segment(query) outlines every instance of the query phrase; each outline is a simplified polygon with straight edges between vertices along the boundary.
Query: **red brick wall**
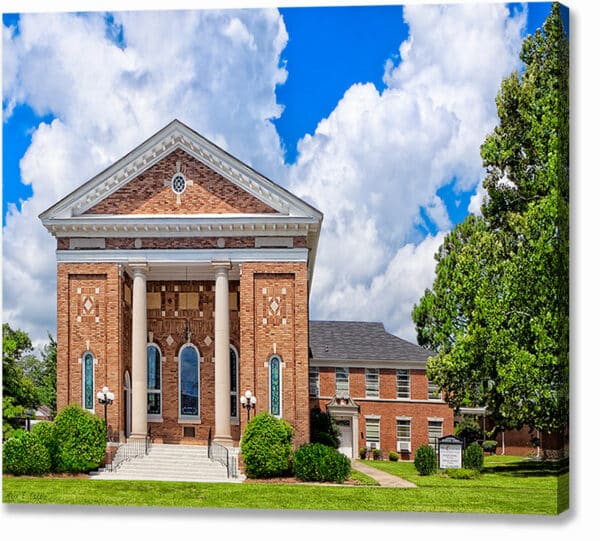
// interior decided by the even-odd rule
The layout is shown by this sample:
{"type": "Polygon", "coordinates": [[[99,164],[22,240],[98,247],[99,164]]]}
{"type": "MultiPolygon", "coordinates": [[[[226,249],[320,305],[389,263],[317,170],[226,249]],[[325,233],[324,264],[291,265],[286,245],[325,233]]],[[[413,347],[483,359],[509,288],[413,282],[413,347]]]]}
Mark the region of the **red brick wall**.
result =
{"type": "MultiPolygon", "coordinates": [[[[119,290],[119,269],[117,264],[77,264],[59,263],[57,271],[57,406],[59,410],[72,403],[83,406],[82,389],[83,379],[81,359],[86,351],[92,352],[96,361],[94,368],[94,407],[97,414],[103,418],[103,408],[96,403],[95,394],[106,385],[118,398],[122,392],[119,364],[120,355],[119,290]]],[[[109,430],[118,430],[121,412],[119,403],[108,407],[108,418],[109,430]]]]}
{"type": "MultiPolygon", "coordinates": [[[[161,309],[148,309],[148,332],[152,334],[152,341],[158,345],[163,356],[162,363],[162,422],[149,421],[153,438],[157,441],[206,444],[210,427],[214,430],[215,419],[214,404],[215,400],[214,389],[214,285],[214,281],[191,281],[147,282],[147,293],[158,293],[161,297],[161,309]],[[198,348],[202,359],[200,367],[200,423],[190,422],[178,423],[179,393],[179,363],[175,360],[181,348],[186,342],[186,319],[191,331],[191,343],[198,348]],[[180,293],[198,293],[198,304],[192,308],[184,308],[180,293]],[[183,427],[195,427],[195,438],[191,439],[183,436],[183,427]]],[[[236,309],[230,309],[230,341],[239,353],[240,341],[239,315],[236,302],[236,309]]],[[[239,281],[229,281],[229,292],[237,296],[239,281]]],[[[235,441],[239,441],[239,425],[231,424],[232,436],[235,441]]]]}
{"type": "MultiPolygon", "coordinates": [[[[242,362],[240,377],[241,385],[240,392],[250,388],[257,398],[256,413],[269,410],[269,368],[267,363],[273,354],[279,355],[285,365],[281,373],[282,395],[282,417],[294,426],[294,444],[297,446],[309,440],[308,370],[308,298],[306,265],[297,263],[247,263],[242,266],[240,289],[241,354],[242,362]],[[278,304],[274,312],[268,307],[274,298],[278,304]]],[[[247,420],[243,416],[241,428],[242,433],[247,420]]]]}
{"type": "MultiPolygon", "coordinates": [[[[454,417],[452,409],[443,402],[427,400],[427,380],[424,370],[410,370],[410,378],[411,394],[410,399],[396,399],[396,369],[379,369],[379,399],[365,398],[365,368],[349,368],[349,394],[360,408],[358,443],[359,447],[366,447],[365,431],[365,416],[380,416],[380,447],[385,458],[391,450],[395,451],[397,446],[396,435],[396,417],[411,417],[411,455],[403,454],[401,458],[412,459],[417,448],[428,443],[428,418],[443,419],[443,435],[453,434],[454,417]]],[[[319,367],[320,398],[311,400],[311,407],[319,406],[322,411],[326,411],[327,404],[335,393],[335,367],[319,367]]]]}
{"type": "Polygon", "coordinates": [[[211,169],[182,150],[177,149],[146,171],[88,210],[85,214],[189,214],[212,213],[220,214],[227,213],[272,213],[276,211],[237,186],[219,175],[211,169]],[[187,180],[193,181],[193,185],[187,185],[178,205],[176,194],[171,190],[170,181],[177,170],[175,164],[179,161],[187,180]]]}

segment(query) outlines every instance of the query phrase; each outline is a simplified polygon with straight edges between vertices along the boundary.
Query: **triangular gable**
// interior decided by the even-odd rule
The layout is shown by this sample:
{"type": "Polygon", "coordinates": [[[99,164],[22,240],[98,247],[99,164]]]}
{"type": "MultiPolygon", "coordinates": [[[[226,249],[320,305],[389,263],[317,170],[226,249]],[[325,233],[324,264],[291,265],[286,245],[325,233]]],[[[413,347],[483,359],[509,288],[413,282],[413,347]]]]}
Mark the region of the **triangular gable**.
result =
{"type": "Polygon", "coordinates": [[[161,160],[94,205],[82,214],[134,215],[223,214],[270,214],[278,211],[224,177],[180,148],[177,148],[161,160]]]}
{"type": "MultiPolygon", "coordinates": [[[[178,151],[182,151],[204,167],[212,171],[255,200],[263,203],[261,214],[272,212],[287,216],[307,219],[311,222],[320,224],[322,217],[320,212],[229,154],[179,121],[174,120],[127,155],[86,183],[40,215],[43,222],[80,217],[90,211],[101,209],[101,203],[141,176],[178,151]]],[[[171,170],[169,179],[176,170],[171,170]]]]}

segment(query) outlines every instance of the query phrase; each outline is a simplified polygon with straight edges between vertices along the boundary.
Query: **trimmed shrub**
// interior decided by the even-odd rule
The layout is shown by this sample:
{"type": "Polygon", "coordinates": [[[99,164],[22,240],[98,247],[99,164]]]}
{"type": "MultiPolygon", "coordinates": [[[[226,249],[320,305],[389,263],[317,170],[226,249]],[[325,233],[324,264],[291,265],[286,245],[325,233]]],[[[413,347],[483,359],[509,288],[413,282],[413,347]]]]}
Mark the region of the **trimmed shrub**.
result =
{"type": "Polygon", "coordinates": [[[373,454],[373,459],[375,460],[379,460],[381,457],[381,452],[379,449],[375,448],[374,448],[372,452],[373,454]]]}
{"type": "Polygon", "coordinates": [[[497,445],[497,441],[495,440],[487,440],[482,443],[482,447],[484,452],[495,453],[496,451],[497,445]]]}
{"type": "Polygon", "coordinates": [[[57,465],[58,452],[56,442],[54,435],[54,425],[52,422],[44,421],[40,421],[32,426],[31,432],[36,435],[48,451],[51,462],[51,470],[55,470],[57,465]]]}
{"type": "Polygon", "coordinates": [[[394,451],[390,451],[388,455],[389,460],[394,462],[398,461],[399,457],[398,453],[394,451]]]}
{"type": "Polygon", "coordinates": [[[293,427],[288,423],[265,412],[254,417],[248,424],[244,432],[241,443],[241,454],[244,464],[246,475],[250,478],[264,478],[289,476],[291,472],[293,427]]]}
{"type": "Polygon", "coordinates": [[[86,472],[98,468],[105,456],[106,448],[106,432],[104,422],[100,418],[72,403],[59,412],[54,422],[53,434],[56,445],[56,471],[71,472],[86,472]]]}
{"type": "Polygon", "coordinates": [[[363,447],[359,449],[359,455],[362,460],[366,459],[367,453],[367,449],[363,447]]]}
{"type": "Polygon", "coordinates": [[[293,473],[296,478],[303,481],[332,482],[342,483],[349,477],[351,469],[351,462],[346,456],[332,448],[318,443],[304,444],[298,448],[293,457],[293,473]]]}
{"type": "Polygon", "coordinates": [[[483,450],[477,443],[471,443],[467,448],[464,453],[463,461],[464,463],[464,467],[468,469],[479,471],[483,468],[484,457],[483,450]]]}
{"type": "Polygon", "coordinates": [[[17,431],[14,436],[7,440],[3,445],[3,472],[18,475],[41,475],[51,470],[51,461],[49,453],[47,449],[37,435],[31,432],[17,431]]]}
{"type": "Polygon", "coordinates": [[[424,476],[433,474],[437,469],[437,458],[435,450],[426,444],[418,448],[415,454],[414,461],[414,465],[419,474],[424,476]]]}

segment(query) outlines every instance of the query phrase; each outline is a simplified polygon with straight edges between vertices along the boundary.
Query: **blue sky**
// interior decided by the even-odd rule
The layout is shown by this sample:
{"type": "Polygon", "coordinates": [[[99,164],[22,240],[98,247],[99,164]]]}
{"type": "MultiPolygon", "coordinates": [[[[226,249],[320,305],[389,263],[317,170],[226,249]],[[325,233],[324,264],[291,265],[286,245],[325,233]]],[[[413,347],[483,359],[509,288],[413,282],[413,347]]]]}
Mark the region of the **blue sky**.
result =
{"type": "MultiPolygon", "coordinates": [[[[293,163],[297,156],[296,143],[304,134],[313,132],[319,121],[330,113],[349,87],[354,83],[372,81],[380,92],[384,89],[383,76],[385,63],[390,58],[399,63],[398,45],[408,37],[408,28],[403,20],[403,6],[389,6],[309,7],[280,8],[290,39],[281,56],[289,73],[285,83],[276,88],[277,101],[285,107],[281,116],[273,121],[284,146],[286,162],[293,163]]],[[[3,226],[5,222],[8,204],[12,203],[20,207],[20,201],[32,196],[31,187],[20,182],[19,162],[31,142],[31,132],[42,122],[49,122],[54,118],[51,113],[41,114],[24,104],[17,107],[7,122],[3,122],[3,226]]],[[[456,205],[456,195],[449,185],[438,193],[446,201],[454,201],[449,207],[453,223],[462,220],[467,212],[468,196],[463,194],[456,205]]],[[[542,24],[549,12],[550,3],[528,3],[527,33],[531,33],[542,24]]],[[[19,27],[19,15],[14,13],[3,14],[3,25],[19,27]]],[[[423,212],[426,228],[435,232],[436,228],[423,212]]],[[[519,3],[512,9],[522,9],[519,3]]]]}
{"type": "Polygon", "coordinates": [[[543,24],[551,4],[469,4],[411,5],[184,11],[129,11],[3,15],[3,319],[29,332],[38,343],[55,333],[55,243],[37,220],[39,213],[177,118],[325,213],[311,295],[311,316],[318,319],[355,319],[383,322],[389,331],[413,341],[415,337],[410,311],[434,278],[434,254],[446,233],[469,212],[478,212],[483,194],[479,145],[497,122],[494,100],[503,76],[521,67],[518,55],[523,37],[543,24]]]}

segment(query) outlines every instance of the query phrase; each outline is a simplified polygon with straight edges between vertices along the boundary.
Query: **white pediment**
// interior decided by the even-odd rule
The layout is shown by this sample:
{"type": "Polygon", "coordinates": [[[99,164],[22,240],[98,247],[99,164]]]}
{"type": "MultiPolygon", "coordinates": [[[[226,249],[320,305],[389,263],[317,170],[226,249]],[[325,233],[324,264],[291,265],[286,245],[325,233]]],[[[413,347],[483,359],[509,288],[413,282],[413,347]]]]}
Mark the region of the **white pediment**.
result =
{"type": "MultiPolygon", "coordinates": [[[[290,223],[320,224],[322,217],[320,212],[226,152],[179,121],[174,120],[169,124],[125,156],[87,182],[41,214],[40,218],[46,227],[54,233],[52,225],[95,220],[104,223],[124,220],[125,216],[100,216],[93,218],[81,216],[88,210],[146,171],[176,149],[181,149],[238,187],[276,211],[273,215],[269,216],[270,221],[281,219],[290,223]]],[[[134,220],[145,225],[149,222],[168,219],[168,216],[137,216],[134,220]]],[[[232,216],[233,221],[252,221],[251,216],[232,216]]],[[[197,219],[203,221],[209,219],[211,215],[197,215],[197,219]]],[[[221,215],[217,217],[219,223],[227,222],[227,216],[221,215]]],[[[187,219],[195,218],[188,215],[187,219]]]]}

